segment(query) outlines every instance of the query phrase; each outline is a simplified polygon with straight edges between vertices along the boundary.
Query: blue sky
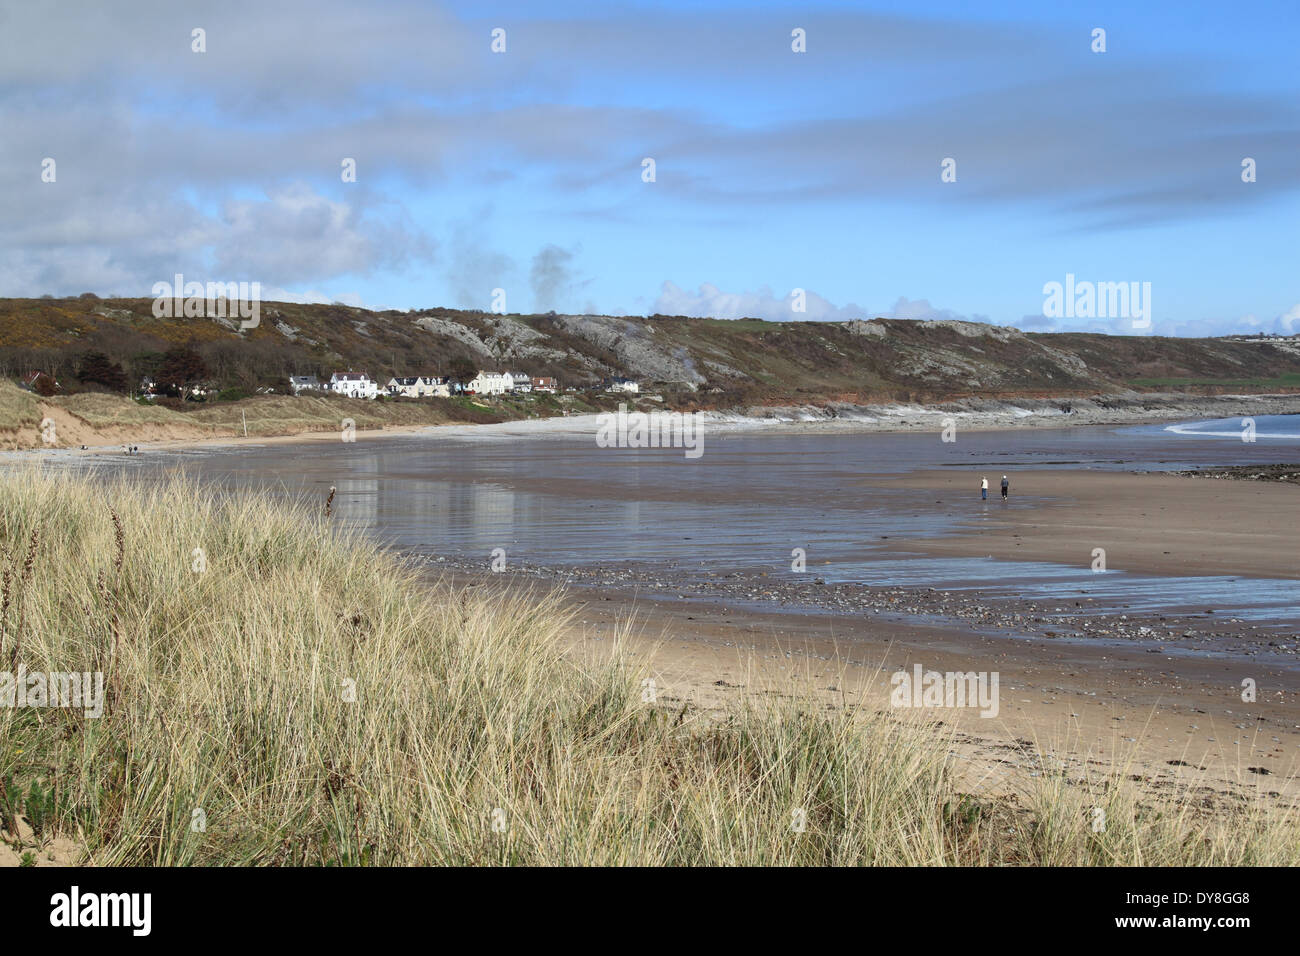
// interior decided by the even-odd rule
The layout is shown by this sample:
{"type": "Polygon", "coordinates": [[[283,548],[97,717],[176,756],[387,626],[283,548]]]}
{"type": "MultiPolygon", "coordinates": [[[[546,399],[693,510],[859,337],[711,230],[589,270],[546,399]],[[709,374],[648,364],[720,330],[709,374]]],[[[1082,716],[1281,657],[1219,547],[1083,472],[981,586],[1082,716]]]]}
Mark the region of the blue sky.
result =
{"type": "Polygon", "coordinates": [[[1024,327],[1132,331],[1118,318],[1044,319],[1044,283],[1065,280],[1151,283],[1152,334],[1300,331],[1300,78],[1295,71],[1300,5],[1167,3],[585,4],[391,2],[371,8],[335,0],[295,3],[69,2],[54,8],[6,1],[0,10],[0,273],[0,295],[93,292],[143,295],[178,271],[198,280],[262,282],[264,297],[346,301],[379,308],[490,307],[493,288],[505,288],[509,311],[707,314],[772,318],[965,317],[1024,327]],[[357,160],[357,183],[340,181],[341,158],[357,160]],[[790,291],[807,290],[807,312],[792,313],[790,291]],[[40,181],[43,158],[57,160],[56,182],[40,181]],[[1256,160],[1257,181],[1241,182],[1242,158],[1256,160]],[[506,30],[506,52],[491,52],[491,30],[506,30]],[[791,51],[792,29],[806,30],[806,53],[791,51]],[[943,159],[956,160],[956,182],[940,182],[943,159]],[[642,182],[643,158],[656,160],[656,182],[642,182]],[[206,52],[192,52],[193,28],[205,29],[206,52]],[[1094,28],[1106,30],[1106,53],[1092,51],[1094,28]]]}

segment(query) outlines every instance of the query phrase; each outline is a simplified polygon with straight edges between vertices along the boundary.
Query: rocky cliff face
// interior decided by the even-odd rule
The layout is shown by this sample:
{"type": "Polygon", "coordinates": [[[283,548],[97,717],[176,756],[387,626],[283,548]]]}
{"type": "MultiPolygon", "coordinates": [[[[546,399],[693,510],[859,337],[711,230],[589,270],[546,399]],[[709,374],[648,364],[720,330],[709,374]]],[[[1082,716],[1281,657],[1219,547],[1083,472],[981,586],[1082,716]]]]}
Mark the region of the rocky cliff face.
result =
{"type": "Polygon", "coordinates": [[[684,383],[694,386],[704,383],[707,379],[699,370],[690,352],[686,347],[666,341],[662,335],[656,338],[654,325],[645,321],[594,315],[572,316],[557,316],[556,323],[575,336],[615,355],[624,376],[647,381],[684,383]]]}

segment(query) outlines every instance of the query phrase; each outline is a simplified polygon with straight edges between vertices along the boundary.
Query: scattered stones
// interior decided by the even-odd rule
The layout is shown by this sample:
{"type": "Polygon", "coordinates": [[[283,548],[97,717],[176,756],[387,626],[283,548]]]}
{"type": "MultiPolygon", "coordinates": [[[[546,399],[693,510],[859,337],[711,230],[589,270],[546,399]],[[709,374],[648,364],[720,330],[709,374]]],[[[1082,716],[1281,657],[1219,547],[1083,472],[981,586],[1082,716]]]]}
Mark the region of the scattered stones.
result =
{"type": "MultiPolygon", "coordinates": [[[[1249,655],[1261,653],[1289,657],[1300,655],[1300,644],[1277,641],[1277,633],[1235,620],[1220,620],[1213,630],[1178,629],[1178,616],[1163,608],[1163,614],[1137,615],[1098,605],[1092,598],[1073,602],[1074,610],[1067,613],[1055,605],[1014,598],[988,597],[973,589],[949,591],[933,588],[876,587],[803,575],[774,576],[767,570],[713,570],[627,563],[617,566],[556,567],[515,563],[507,574],[597,590],[670,591],[678,599],[727,602],[762,610],[823,611],[846,615],[883,615],[888,619],[911,618],[923,623],[964,626],[977,632],[1053,641],[1096,640],[1145,644],[1151,654],[1220,650],[1249,655]]],[[[473,572],[487,571],[484,561],[461,557],[407,554],[408,559],[473,572]]],[[[1210,623],[1198,615],[1214,612],[1188,608],[1187,619],[1210,623]]]]}

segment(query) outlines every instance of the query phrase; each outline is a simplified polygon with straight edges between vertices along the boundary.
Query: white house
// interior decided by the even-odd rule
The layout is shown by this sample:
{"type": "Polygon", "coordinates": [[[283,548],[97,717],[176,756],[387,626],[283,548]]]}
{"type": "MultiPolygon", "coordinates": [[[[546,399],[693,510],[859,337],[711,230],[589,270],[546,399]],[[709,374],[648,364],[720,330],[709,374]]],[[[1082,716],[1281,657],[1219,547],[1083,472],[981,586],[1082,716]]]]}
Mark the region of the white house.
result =
{"type": "Polygon", "coordinates": [[[378,384],[371,380],[366,373],[349,372],[333,372],[328,386],[330,390],[337,394],[357,398],[375,399],[378,395],[378,384]]]}
{"type": "Polygon", "coordinates": [[[290,376],[289,381],[292,394],[298,395],[305,391],[318,391],[323,389],[322,383],[314,376],[290,376]]]}
{"type": "Polygon", "coordinates": [[[480,370],[474,379],[467,384],[466,389],[477,394],[501,394],[511,390],[513,383],[513,378],[507,378],[507,374],[480,370]]]}
{"type": "Polygon", "coordinates": [[[506,380],[510,382],[510,390],[520,392],[532,392],[532,381],[531,377],[523,373],[513,372],[508,371],[502,374],[506,380]]]}
{"type": "Polygon", "coordinates": [[[607,387],[607,391],[613,392],[634,393],[639,393],[639,385],[636,381],[624,378],[616,377],[612,379],[607,387]]]}

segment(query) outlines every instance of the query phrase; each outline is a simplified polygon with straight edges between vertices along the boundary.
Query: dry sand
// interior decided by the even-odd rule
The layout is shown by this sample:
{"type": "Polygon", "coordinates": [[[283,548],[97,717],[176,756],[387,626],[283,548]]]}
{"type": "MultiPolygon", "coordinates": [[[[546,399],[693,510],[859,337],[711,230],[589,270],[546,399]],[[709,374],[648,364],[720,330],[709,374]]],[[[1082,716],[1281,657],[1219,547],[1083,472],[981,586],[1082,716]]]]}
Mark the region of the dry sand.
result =
{"type": "Polygon", "coordinates": [[[655,680],[660,704],[674,707],[688,704],[711,712],[746,696],[797,695],[827,707],[863,707],[889,713],[890,674],[917,664],[934,671],[998,670],[1001,706],[996,717],[981,717],[976,709],[953,708],[926,712],[954,735],[953,750],[962,785],[981,796],[1028,796],[1048,757],[1063,764],[1075,782],[1098,784],[1110,771],[1125,775],[1151,797],[1187,792],[1199,805],[1221,807],[1244,796],[1293,807],[1300,796],[1300,698],[1292,682],[1251,662],[1191,661],[1129,649],[983,636],[871,618],[824,615],[763,614],[724,606],[570,592],[576,617],[571,633],[578,655],[602,650],[630,623],[630,648],[655,680]],[[1239,681],[1247,675],[1259,682],[1258,702],[1242,703],[1239,681]]]}

